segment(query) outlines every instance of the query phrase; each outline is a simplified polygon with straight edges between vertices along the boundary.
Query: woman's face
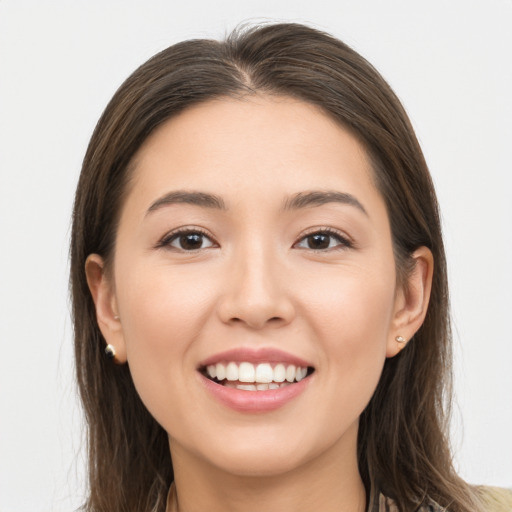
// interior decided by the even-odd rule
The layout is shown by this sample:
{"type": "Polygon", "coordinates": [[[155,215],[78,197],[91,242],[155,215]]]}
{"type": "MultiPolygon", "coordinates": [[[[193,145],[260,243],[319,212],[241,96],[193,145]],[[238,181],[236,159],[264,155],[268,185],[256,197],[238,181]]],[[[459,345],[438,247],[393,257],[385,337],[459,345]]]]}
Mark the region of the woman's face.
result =
{"type": "Polygon", "coordinates": [[[237,475],[275,475],[301,466],[323,456],[354,457],[359,416],[374,393],[386,357],[396,354],[397,319],[403,306],[403,295],[396,287],[396,277],[389,222],[384,202],[372,181],[372,169],[359,141],[315,107],[294,99],[257,96],[242,100],[221,99],[193,107],[162,125],[145,143],[136,157],[133,178],[121,214],[115,249],[113,278],[109,282],[109,305],[120,318],[106,338],[115,345],[121,361],[127,360],[136,388],[149,411],[168,433],[174,461],[189,458],[237,475]]]}

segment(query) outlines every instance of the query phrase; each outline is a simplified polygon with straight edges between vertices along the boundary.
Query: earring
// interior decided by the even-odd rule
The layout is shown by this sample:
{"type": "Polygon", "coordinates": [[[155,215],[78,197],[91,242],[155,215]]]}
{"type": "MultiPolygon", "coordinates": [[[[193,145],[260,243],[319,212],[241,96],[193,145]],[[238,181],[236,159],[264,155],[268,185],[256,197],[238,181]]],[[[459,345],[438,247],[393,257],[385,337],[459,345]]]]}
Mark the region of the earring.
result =
{"type": "Polygon", "coordinates": [[[117,315],[115,315],[114,318],[115,320],[119,320],[121,318],[117,315]]]}
{"type": "Polygon", "coordinates": [[[114,346],[110,344],[107,344],[104,351],[108,359],[113,360],[115,359],[116,353],[114,346]]]}
{"type": "Polygon", "coordinates": [[[399,335],[400,336],[396,336],[395,339],[397,342],[401,344],[406,343],[406,339],[403,337],[399,335]]]}

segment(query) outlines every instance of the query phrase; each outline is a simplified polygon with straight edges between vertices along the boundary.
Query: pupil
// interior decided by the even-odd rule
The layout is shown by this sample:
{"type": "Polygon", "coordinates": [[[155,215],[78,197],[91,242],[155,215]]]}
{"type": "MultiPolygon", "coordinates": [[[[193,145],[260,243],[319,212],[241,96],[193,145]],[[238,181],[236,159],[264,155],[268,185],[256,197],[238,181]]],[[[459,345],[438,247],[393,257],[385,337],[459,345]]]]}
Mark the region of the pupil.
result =
{"type": "Polygon", "coordinates": [[[329,244],[329,235],[323,234],[314,234],[316,235],[312,235],[309,237],[308,244],[309,248],[314,249],[323,249],[328,248],[329,244]]]}
{"type": "Polygon", "coordinates": [[[180,236],[180,244],[183,249],[191,250],[200,248],[202,244],[202,235],[198,234],[186,234],[180,236]]]}

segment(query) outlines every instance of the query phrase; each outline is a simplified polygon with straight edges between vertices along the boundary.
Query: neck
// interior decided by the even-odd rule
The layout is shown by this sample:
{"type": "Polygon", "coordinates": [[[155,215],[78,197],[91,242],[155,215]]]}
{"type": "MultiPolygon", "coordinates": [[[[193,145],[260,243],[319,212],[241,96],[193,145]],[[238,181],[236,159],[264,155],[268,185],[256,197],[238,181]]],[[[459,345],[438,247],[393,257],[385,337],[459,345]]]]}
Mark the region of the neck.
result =
{"type": "Polygon", "coordinates": [[[171,442],[171,449],[175,478],[174,506],[168,508],[168,512],[195,512],[201,510],[212,512],[254,512],[264,510],[271,512],[309,512],[313,510],[322,510],[322,512],[365,512],[366,500],[365,489],[358,471],[356,450],[357,426],[355,426],[350,443],[343,442],[304,464],[279,474],[259,476],[237,475],[221,469],[198,458],[178,445],[171,442]]]}

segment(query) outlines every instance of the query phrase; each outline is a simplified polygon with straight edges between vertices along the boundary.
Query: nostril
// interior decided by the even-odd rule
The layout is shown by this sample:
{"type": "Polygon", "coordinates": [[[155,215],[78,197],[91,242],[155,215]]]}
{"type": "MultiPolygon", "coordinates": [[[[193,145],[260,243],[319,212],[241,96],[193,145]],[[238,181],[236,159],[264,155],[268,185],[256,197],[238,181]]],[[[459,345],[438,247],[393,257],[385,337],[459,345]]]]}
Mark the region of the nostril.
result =
{"type": "Polygon", "coordinates": [[[253,329],[260,329],[270,325],[276,327],[287,324],[292,321],[295,315],[294,306],[286,295],[275,289],[277,286],[268,287],[255,276],[247,283],[245,279],[242,284],[238,284],[239,289],[228,290],[217,304],[217,313],[223,323],[234,325],[244,324],[253,329]]]}
{"type": "Polygon", "coordinates": [[[233,317],[229,319],[229,323],[234,324],[245,324],[249,327],[255,329],[260,329],[267,325],[278,326],[286,321],[283,318],[279,316],[270,317],[265,319],[264,317],[258,318],[255,316],[251,317],[247,316],[246,318],[242,317],[233,317]]]}

